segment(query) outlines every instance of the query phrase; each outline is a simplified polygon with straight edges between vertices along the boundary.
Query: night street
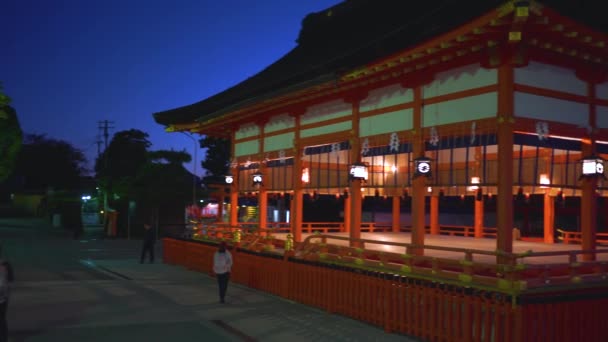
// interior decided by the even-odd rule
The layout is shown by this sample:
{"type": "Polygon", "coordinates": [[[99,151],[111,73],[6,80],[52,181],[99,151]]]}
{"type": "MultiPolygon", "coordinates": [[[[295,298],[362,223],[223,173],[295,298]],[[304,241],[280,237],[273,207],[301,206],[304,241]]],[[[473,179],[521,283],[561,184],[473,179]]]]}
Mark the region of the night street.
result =
{"type": "Polygon", "coordinates": [[[0,219],[0,237],[5,249],[5,257],[13,263],[17,281],[13,284],[8,313],[9,341],[131,341],[135,340],[158,341],[278,341],[288,338],[292,341],[407,341],[403,336],[385,334],[382,330],[356,321],[324,312],[233,284],[229,287],[226,305],[218,304],[215,279],[180,267],[161,264],[159,243],[156,248],[157,259],[155,264],[139,264],[140,241],[100,239],[100,232],[89,228],[81,240],[75,240],[61,228],[52,228],[38,220],[14,220],[0,219]]]}

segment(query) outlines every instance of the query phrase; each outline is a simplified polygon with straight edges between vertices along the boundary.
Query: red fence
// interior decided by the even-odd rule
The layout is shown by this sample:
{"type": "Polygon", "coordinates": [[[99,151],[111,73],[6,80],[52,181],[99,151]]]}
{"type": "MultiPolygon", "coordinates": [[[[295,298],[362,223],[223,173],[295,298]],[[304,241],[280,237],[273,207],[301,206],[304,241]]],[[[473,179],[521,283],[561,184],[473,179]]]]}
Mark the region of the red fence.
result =
{"type": "MultiPolygon", "coordinates": [[[[507,295],[495,291],[443,284],[435,281],[378,272],[358,270],[343,266],[335,266],[276,255],[233,250],[234,266],[231,278],[238,283],[302,303],[383,327],[386,331],[411,335],[430,341],[505,341],[605,341],[601,326],[608,308],[608,289],[604,287],[585,289],[527,293],[516,296],[507,295]]],[[[165,263],[182,265],[201,272],[210,273],[212,269],[212,256],[216,249],[215,244],[164,239],[163,251],[165,263]]]]}

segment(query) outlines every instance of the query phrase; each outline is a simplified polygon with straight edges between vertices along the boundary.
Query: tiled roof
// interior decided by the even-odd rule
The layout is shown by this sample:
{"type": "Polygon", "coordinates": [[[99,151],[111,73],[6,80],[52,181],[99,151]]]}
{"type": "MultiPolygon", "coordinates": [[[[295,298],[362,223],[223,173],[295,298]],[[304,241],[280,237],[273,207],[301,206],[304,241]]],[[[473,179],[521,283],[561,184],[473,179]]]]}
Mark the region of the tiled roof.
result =
{"type": "MultiPolygon", "coordinates": [[[[222,92],[196,103],[154,114],[155,121],[163,125],[190,123],[196,120],[207,120],[271,97],[335,79],[347,71],[354,69],[418,44],[454,29],[488,12],[506,2],[502,0],[450,0],[436,1],[376,0],[348,0],[326,10],[308,15],[304,18],[296,47],[280,59],[257,74],[222,92]]],[[[602,1],[592,0],[546,0],[541,3],[599,32],[608,32],[608,22],[604,18],[602,1]]]]}

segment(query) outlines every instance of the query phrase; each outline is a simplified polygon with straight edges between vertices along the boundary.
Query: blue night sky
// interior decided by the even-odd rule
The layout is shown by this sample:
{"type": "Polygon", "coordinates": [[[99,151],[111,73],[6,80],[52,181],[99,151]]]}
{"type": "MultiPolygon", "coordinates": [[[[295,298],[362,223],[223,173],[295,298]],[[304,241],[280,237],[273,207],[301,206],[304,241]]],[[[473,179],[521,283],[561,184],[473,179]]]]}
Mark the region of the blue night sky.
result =
{"type": "MultiPolygon", "coordinates": [[[[193,155],[194,142],[181,133],[165,133],[164,128],[153,121],[152,113],[193,103],[213,95],[257,73],[295,47],[302,20],[308,13],[317,12],[340,2],[340,0],[264,0],[260,1],[230,0],[213,1],[205,0],[3,0],[0,12],[0,31],[2,35],[2,48],[0,52],[0,79],[5,93],[11,97],[24,132],[41,134],[68,141],[86,154],[91,170],[97,153],[98,120],[114,121],[112,133],[133,128],[147,132],[153,145],[151,149],[184,149],[193,155]]],[[[198,155],[199,161],[203,153],[200,149],[198,155]]]]}

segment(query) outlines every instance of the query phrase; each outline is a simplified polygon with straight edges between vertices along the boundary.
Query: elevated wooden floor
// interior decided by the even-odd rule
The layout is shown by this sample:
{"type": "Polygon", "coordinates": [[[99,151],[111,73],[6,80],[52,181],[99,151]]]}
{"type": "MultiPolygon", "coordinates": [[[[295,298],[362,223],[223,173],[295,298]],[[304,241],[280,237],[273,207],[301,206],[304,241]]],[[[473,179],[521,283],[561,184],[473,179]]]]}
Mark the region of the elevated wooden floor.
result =
{"type": "MultiPolygon", "coordinates": [[[[515,240],[513,244],[513,253],[522,254],[531,251],[535,253],[549,253],[558,255],[525,257],[521,260],[528,264],[565,263],[570,262],[571,252],[576,253],[581,251],[581,246],[576,244],[567,244],[559,243],[549,244],[538,242],[515,240]]],[[[495,252],[496,248],[496,240],[491,238],[479,238],[443,235],[425,235],[425,246],[455,248],[477,251],[495,252]]],[[[361,238],[367,240],[374,240],[378,243],[365,243],[365,249],[397,253],[405,253],[405,247],[383,244],[383,242],[402,243],[411,243],[411,233],[405,233],[373,232],[375,233],[361,233],[361,238]]],[[[428,248],[424,250],[426,256],[453,259],[463,259],[463,251],[450,251],[428,248]]],[[[598,246],[597,261],[608,261],[608,246],[598,246]]],[[[496,260],[493,256],[475,253],[475,261],[492,263],[496,260]]],[[[343,246],[347,246],[349,241],[329,239],[326,243],[343,246]]],[[[349,233],[330,233],[323,234],[325,235],[340,237],[349,237],[349,233]]],[[[286,233],[273,234],[277,239],[286,240],[286,233]]],[[[302,233],[304,239],[314,234],[302,233]]]]}

